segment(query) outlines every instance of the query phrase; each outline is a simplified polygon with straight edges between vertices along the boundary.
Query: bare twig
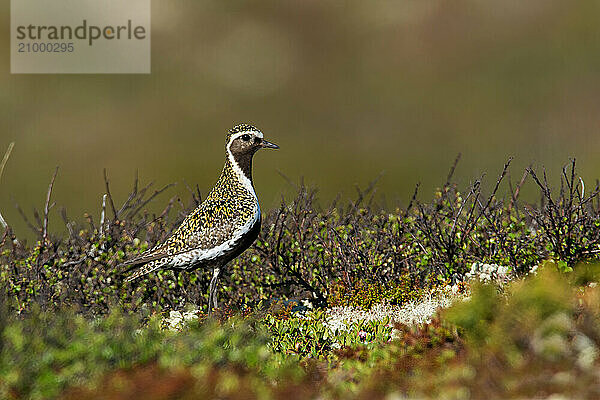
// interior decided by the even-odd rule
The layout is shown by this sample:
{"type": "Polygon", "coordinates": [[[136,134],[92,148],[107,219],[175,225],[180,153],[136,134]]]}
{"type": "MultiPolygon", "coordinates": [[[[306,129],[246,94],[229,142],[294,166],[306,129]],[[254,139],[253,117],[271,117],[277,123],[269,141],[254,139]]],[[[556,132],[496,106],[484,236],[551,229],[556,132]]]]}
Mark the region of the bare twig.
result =
{"type": "Polygon", "coordinates": [[[449,185],[451,180],[455,172],[455,170],[461,158],[461,153],[458,153],[456,158],[455,159],[447,176],[446,183],[445,181],[444,187],[450,186],[449,185]]]}
{"type": "Polygon", "coordinates": [[[362,190],[360,188],[357,184],[355,188],[357,192],[357,199],[354,203],[353,207],[354,209],[358,209],[358,208],[366,196],[374,190],[376,185],[378,182],[383,176],[385,172],[386,171],[382,171],[376,178],[369,183],[366,189],[362,190]]]}
{"type": "Polygon", "coordinates": [[[4,168],[9,158],[11,153],[14,146],[14,142],[11,142],[8,147],[7,151],[6,151],[4,156],[2,160],[2,162],[0,162],[0,177],[1,179],[4,169],[4,168]]]}
{"type": "Polygon", "coordinates": [[[84,256],[78,260],[70,261],[63,264],[62,265],[63,268],[74,266],[79,264],[83,262],[87,257],[88,256],[84,256]]]}
{"type": "Polygon", "coordinates": [[[107,175],[106,169],[103,170],[105,184],[106,188],[106,194],[108,195],[109,203],[111,206],[112,213],[115,220],[117,219],[117,213],[112,196],[110,190],[109,185],[109,181],[107,175]]]}
{"type": "Polygon", "coordinates": [[[186,188],[190,194],[195,206],[198,206],[201,202],[201,194],[198,186],[196,183],[195,191],[189,186],[185,180],[183,180],[183,182],[186,188]]]}
{"type": "Polygon", "coordinates": [[[481,207],[480,212],[474,222],[476,224],[484,213],[488,210],[497,192],[502,181],[505,177],[512,161],[514,157],[509,157],[508,161],[505,163],[502,171],[496,182],[495,186],[491,193],[485,206],[481,207]]]}
{"type": "Polygon", "coordinates": [[[449,238],[453,240],[456,224],[456,223],[461,214],[464,207],[467,203],[469,199],[476,191],[479,187],[479,181],[476,181],[474,185],[472,186],[471,190],[467,196],[461,204],[458,211],[453,219],[453,222],[450,231],[449,238]]]}
{"type": "MultiPolygon", "coordinates": [[[[3,174],[4,168],[9,158],[11,153],[14,146],[14,142],[11,142],[9,145],[7,150],[1,162],[0,163],[0,181],[1,179],[3,174]]],[[[0,224],[6,232],[8,229],[8,225],[3,217],[1,213],[0,214],[0,224]]]]}
{"type": "Polygon", "coordinates": [[[408,217],[410,211],[417,199],[418,193],[420,186],[420,182],[416,184],[413,194],[409,203],[406,209],[404,217],[408,217]]]}
{"type": "Polygon", "coordinates": [[[42,238],[44,243],[46,242],[48,234],[48,217],[50,209],[54,206],[54,203],[50,204],[51,196],[54,184],[58,171],[58,167],[56,167],[55,171],[52,177],[47,193],[46,200],[44,208],[44,217],[42,231],[42,238]]]}
{"type": "MultiPolygon", "coordinates": [[[[523,174],[521,179],[517,185],[513,193],[512,188],[511,189],[511,201],[509,205],[508,211],[510,212],[514,206],[515,207],[517,205],[517,201],[520,193],[521,188],[525,181],[528,175],[531,168],[531,166],[529,166],[529,168],[525,170],[523,174]]],[[[518,207],[516,207],[517,217],[519,216],[519,211],[518,207]]]]}
{"type": "Polygon", "coordinates": [[[297,191],[299,190],[299,189],[298,185],[294,183],[291,179],[280,170],[276,168],[276,172],[292,187],[297,191]]]}
{"type": "Polygon", "coordinates": [[[141,201],[138,207],[131,212],[129,213],[128,217],[131,218],[137,214],[143,207],[151,201],[157,196],[169,188],[174,186],[176,184],[172,183],[166,185],[162,188],[158,190],[155,190],[153,194],[149,196],[146,200],[141,201]]]}
{"type": "Polygon", "coordinates": [[[38,227],[37,230],[38,230],[38,234],[41,235],[43,230],[43,222],[37,209],[34,206],[32,213],[33,213],[33,217],[38,227]]]}
{"type": "Polygon", "coordinates": [[[100,222],[99,234],[102,236],[103,235],[105,219],[106,204],[107,194],[104,194],[102,200],[102,206],[100,222]]]}
{"type": "Polygon", "coordinates": [[[8,229],[8,225],[3,217],[1,213],[0,214],[0,224],[5,231],[9,230],[8,229]]]}
{"type": "Polygon", "coordinates": [[[119,210],[117,211],[115,219],[117,219],[121,214],[123,212],[130,207],[130,203],[138,194],[138,182],[139,178],[138,175],[138,171],[136,170],[135,174],[134,183],[134,187],[128,198],[119,210]]]}
{"type": "Polygon", "coordinates": [[[73,228],[74,223],[73,222],[69,222],[67,215],[66,209],[67,208],[63,207],[60,210],[60,214],[66,226],[69,233],[70,237],[75,237],[75,234],[73,228]]]}
{"type": "Polygon", "coordinates": [[[20,204],[15,203],[15,206],[17,210],[25,222],[28,227],[38,236],[40,233],[39,229],[38,229],[30,222],[22,208],[18,205],[20,204]]]}

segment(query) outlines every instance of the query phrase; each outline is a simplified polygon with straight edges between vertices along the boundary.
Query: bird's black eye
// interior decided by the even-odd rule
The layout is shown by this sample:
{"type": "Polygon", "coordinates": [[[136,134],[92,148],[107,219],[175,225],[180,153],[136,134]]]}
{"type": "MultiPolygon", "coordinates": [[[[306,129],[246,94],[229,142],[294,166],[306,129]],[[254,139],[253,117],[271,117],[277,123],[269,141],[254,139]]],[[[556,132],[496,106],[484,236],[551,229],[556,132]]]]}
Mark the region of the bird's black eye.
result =
{"type": "Polygon", "coordinates": [[[244,134],[243,136],[242,134],[242,139],[245,141],[249,141],[250,139],[250,135],[248,134],[244,134]]]}

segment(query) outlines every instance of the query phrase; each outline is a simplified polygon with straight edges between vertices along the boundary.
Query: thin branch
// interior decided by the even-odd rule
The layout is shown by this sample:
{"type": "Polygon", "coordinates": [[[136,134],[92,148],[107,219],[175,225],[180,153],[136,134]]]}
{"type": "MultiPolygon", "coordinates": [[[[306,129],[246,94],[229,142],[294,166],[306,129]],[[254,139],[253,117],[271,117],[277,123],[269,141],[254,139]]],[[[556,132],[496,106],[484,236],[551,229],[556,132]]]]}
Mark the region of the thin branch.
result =
{"type": "MultiPolygon", "coordinates": [[[[1,179],[3,174],[4,168],[9,158],[11,153],[14,146],[14,142],[11,142],[9,145],[7,150],[1,162],[0,163],[0,181],[1,179]]],[[[1,213],[0,214],[0,224],[6,232],[8,229],[8,225],[3,217],[1,213]]]]}
{"type": "Polygon", "coordinates": [[[195,206],[198,206],[201,202],[201,194],[198,186],[196,183],[196,188],[195,186],[196,191],[192,190],[192,189],[184,179],[183,182],[186,188],[190,194],[195,206]]]}
{"type": "MultiPolygon", "coordinates": [[[[509,205],[509,212],[517,205],[517,201],[520,193],[521,188],[529,174],[529,170],[531,169],[531,165],[529,168],[525,170],[520,181],[519,181],[514,192],[511,189],[511,201],[509,205]]],[[[519,211],[517,206],[516,208],[517,216],[519,216],[519,211]]]]}
{"type": "Polygon", "coordinates": [[[476,181],[471,190],[467,196],[461,204],[459,209],[454,218],[453,217],[453,222],[451,228],[449,236],[449,239],[453,239],[456,223],[461,214],[464,207],[467,203],[469,199],[475,192],[479,187],[479,181],[476,181]]]}
{"type": "Polygon", "coordinates": [[[108,196],[110,206],[115,220],[117,219],[117,213],[112,196],[110,190],[109,185],[109,181],[107,175],[106,168],[103,169],[104,178],[106,189],[106,193],[108,196]]]}
{"type": "Polygon", "coordinates": [[[276,168],[276,172],[292,187],[297,191],[299,190],[299,187],[286,175],[280,170],[276,168]]]}
{"type": "Polygon", "coordinates": [[[451,180],[455,172],[455,170],[461,158],[461,153],[458,153],[450,170],[447,176],[446,183],[445,181],[444,187],[450,186],[449,185],[451,180]]]}
{"type": "Polygon", "coordinates": [[[60,210],[60,214],[62,218],[69,233],[70,237],[75,237],[75,234],[72,226],[74,223],[69,222],[68,219],[66,209],[67,208],[63,207],[60,210]]]}
{"type": "Polygon", "coordinates": [[[45,243],[47,239],[48,233],[48,216],[50,210],[54,204],[50,205],[50,201],[53,188],[54,184],[58,171],[58,167],[56,167],[55,171],[52,177],[47,193],[45,205],[44,210],[44,215],[42,235],[43,242],[45,243]]]}
{"type": "Polygon", "coordinates": [[[354,204],[353,207],[354,209],[358,209],[358,208],[366,196],[367,195],[373,191],[378,182],[383,176],[385,174],[385,170],[379,173],[379,174],[375,179],[370,182],[365,190],[361,190],[359,186],[357,185],[356,184],[355,188],[357,192],[357,199],[354,204]]]}
{"type": "Polygon", "coordinates": [[[101,237],[103,235],[105,219],[106,205],[106,200],[108,196],[108,194],[104,194],[102,200],[102,206],[100,224],[100,228],[99,233],[101,237]]]}
{"type": "Polygon", "coordinates": [[[158,190],[155,190],[154,193],[145,200],[141,202],[139,206],[134,210],[128,214],[128,217],[132,217],[136,215],[143,207],[151,201],[157,196],[169,188],[174,186],[176,184],[172,183],[166,185],[162,188],[158,190]]]}
{"type": "Polygon", "coordinates": [[[41,236],[42,232],[43,222],[37,209],[34,207],[32,212],[33,214],[34,219],[38,227],[38,234],[40,234],[41,236]]]}
{"type": "Polygon", "coordinates": [[[404,215],[405,218],[408,217],[410,211],[413,206],[413,205],[417,200],[418,193],[420,186],[420,182],[416,184],[413,194],[409,203],[406,209],[405,216],[404,215]]]}
{"type": "Polygon", "coordinates": [[[22,208],[20,207],[18,203],[15,203],[15,208],[16,208],[28,227],[36,234],[36,236],[40,234],[40,231],[30,222],[22,208]]]}
{"type": "Polygon", "coordinates": [[[10,156],[14,146],[14,142],[11,142],[8,147],[7,151],[6,151],[4,156],[2,160],[2,162],[0,162],[0,179],[1,179],[4,169],[5,166],[10,156]]]}
{"type": "Polygon", "coordinates": [[[8,229],[8,225],[3,217],[1,213],[0,214],[0,225],[5,231],[5,233],[8,229]]]}
{"type": "Polygon", "coordinates": [[[481,215],[485,213],[485,211],[489,209],[491,203],[496,195],[500,185],[502,181],[505,177],[512,161],[514,157],[509,157],[508,161],[505,163],[502,171],[496,182],[495,186],[491,193],[485,206],[481,208],[480,212],[474,222],[475,225],[481,217],[481,215]]]}
{"type": "Polygon", "coordinates": [[[130,204],[129,203],[137,196],[138,192],[138,179],[139,181],[138,171],[136,170],[135,174],[134,183],[134,187],[128,198],[122,206],[117,212],[116,214],[116,218],[118,218],[122,212],[129,208],[130,204]]]}

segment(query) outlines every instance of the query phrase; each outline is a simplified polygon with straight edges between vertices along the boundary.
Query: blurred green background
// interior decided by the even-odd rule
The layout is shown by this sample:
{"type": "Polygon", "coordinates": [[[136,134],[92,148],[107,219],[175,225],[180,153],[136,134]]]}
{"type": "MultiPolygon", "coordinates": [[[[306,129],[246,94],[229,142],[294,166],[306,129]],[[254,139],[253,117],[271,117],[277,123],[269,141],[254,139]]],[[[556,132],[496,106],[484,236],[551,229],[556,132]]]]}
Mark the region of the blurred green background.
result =
{"type": "MultiPolygon", "coordinates": [[[[79,219],[88,210],[97,222],[104,185],[101,171],[107,167],[115,200],[124,202],[137,168],[142,181],[197,183],[205,195],[217,178],[224,159],[224,135],[236,123],[249,121],[261,129],[282,150],[259,153],[255,159],[254,181],[264,210],[275,206],[282,195],[294,191],[277,170],[296,182],[303,176],[307,183],[319,186],[321,200],[353,196],[355,183],[364,186],[384,170],[378,189],[390,205],[407,202],[417,182],[422,182],[422,197],[429,197],[434,187],[442,183],[458,151],[464,154],[456,176],[465,183],[485,173],[492,182],[509,156],[515,156],[512,180],[518,180],[527,164],[544,165],[557,177],[567,158],[575,156],[586,179],[599,176],[600,114],[600,1],[505,0],[301,1],[153,1],[152,6],[152,73],[148,75],[10,75],[10,1],[4,0],[0,9],[0,49],[0,154],[12,140],[17,143],[0,183],[0,211],[20,236],[28,234],[13,204],[18,202],[26,212],[43,207],[45,192],[55,166],[61,166],[53,194],[58,206],[66,206],[70,217],[79,219]]],[[[171,195],[188,195],[181,183],[156,203],[162,208],[171,195]]],[[[53,224],[51,231],[62,229],[62,224],[53,224]]]]}

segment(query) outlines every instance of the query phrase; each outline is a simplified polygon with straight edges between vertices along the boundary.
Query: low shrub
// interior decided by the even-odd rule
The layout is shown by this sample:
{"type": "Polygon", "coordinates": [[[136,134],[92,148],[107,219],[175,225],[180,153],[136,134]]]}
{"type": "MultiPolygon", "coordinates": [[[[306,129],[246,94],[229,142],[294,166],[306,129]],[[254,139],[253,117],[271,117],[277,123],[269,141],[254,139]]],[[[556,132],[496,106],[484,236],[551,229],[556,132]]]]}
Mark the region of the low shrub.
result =
{"type": "MultiPolygon", "coordinates": [[[[553,194],[545,177],[539,178],[534,170],[529,169],[515,188],[508,181],[508,198],[503,201],[498,194],[506,179],[510,161],[503,168],[492,191],[484,196],[479,179],[462,191],[451,180],[456,166],[430,202],[420,202],[416,192],[407,207],[390,210],[374,205],[372,187],[359,192],[357,199],[344,205],[335,202],[324,209],[317,204],[316,191],[300,186],[296,198],[265,215],[262,232],[253,246],[230,265],[222,280],[219,296],[223,304],[233,310],[255,308],[258,304],[305,299],[317,307],[328,305],[349,305],[366,308],[383,299],[399,304],[419,297],[421,293],[440,283],[461,281],[474,263],[506,266],[516,276],[551,258],[562,271],[571,270],[578,262],[596,260],[600,250],[600,201],[597,188],[586,195],[582,179],[576,174],[574,161],[563,171],[561,190],[553,194]],[[521,205],[518,194],[528,175],[540,189],[542,201],[537,205],[521,205]]],[[[192,273],[156,272],[131,283],[123,283],[125,270],[116,266],[167,237],[188,212],[201,201],[198,191],[191,192],[187,207],[174,211],[174,197],[159,215],[151,215],[143,209],[168,187],[151,192],[150,184],[140,189],[137,179],[127,200],[118,208],[111,195],[108,180],[101,221],[96,222],[87,214],[85,223],[73,221],[62,211],[66,233],[52,236],[47,225],[52,184],[49,189],[43,213],[34,212],[36,224],[27,221],[39,239],[29,247],[8,228],[0,240],[0,283],[4,294],[19,313],[36,304],[48,310],[66,303],[89,315],[101,315],[116,307],[129,311],[179,310],[189,305],[206,306],[210,271],[199,270],[192,273]]]]}

